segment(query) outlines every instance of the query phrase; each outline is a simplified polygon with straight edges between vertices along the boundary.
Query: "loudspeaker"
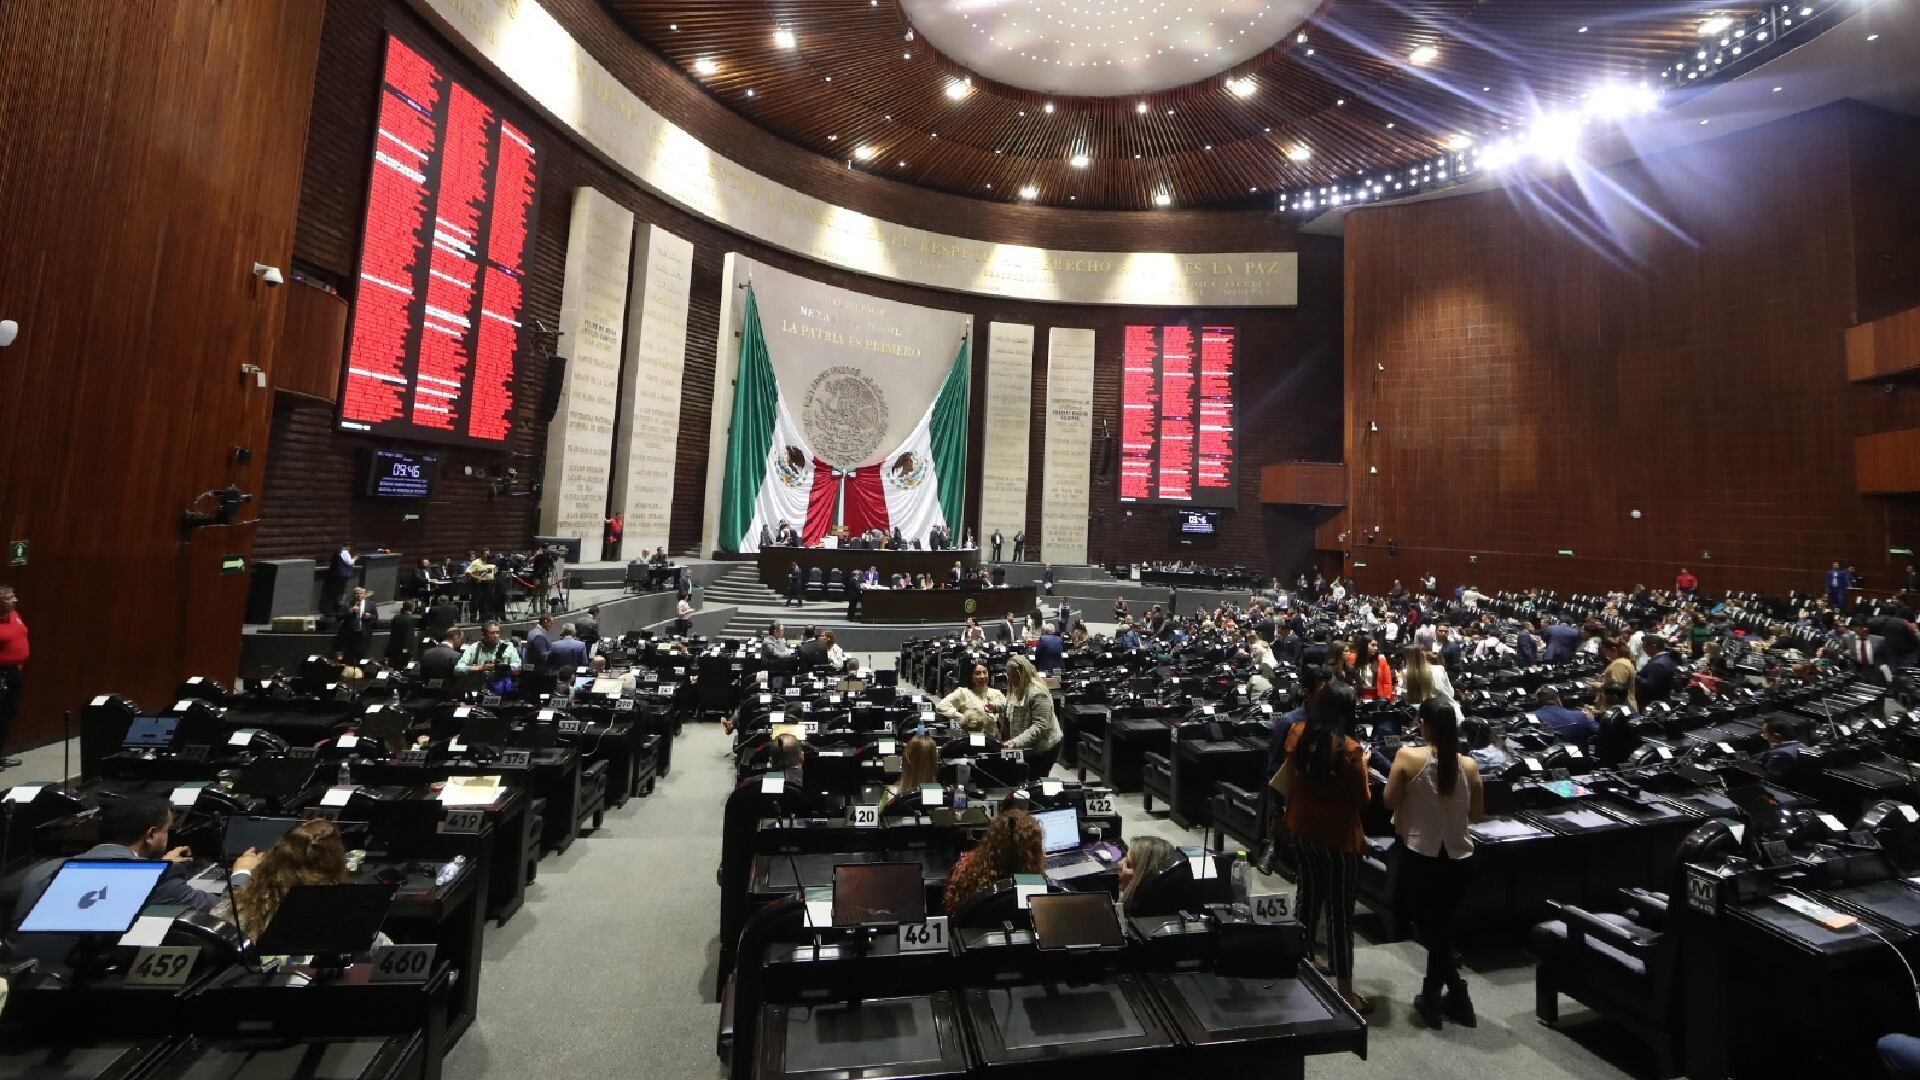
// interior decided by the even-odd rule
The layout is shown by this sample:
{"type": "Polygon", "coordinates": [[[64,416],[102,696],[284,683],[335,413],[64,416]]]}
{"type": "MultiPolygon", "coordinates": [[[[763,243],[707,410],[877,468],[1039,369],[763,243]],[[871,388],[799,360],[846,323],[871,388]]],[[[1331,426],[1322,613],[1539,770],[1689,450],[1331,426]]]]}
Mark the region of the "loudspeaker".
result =
{"type": "Polygon", "coordinates": [[[566,356],[552,356],[541,406],[541,419],[545,422],[551,422],[557,414],[565,384],[566,367],[568,362],[566,356]]]}

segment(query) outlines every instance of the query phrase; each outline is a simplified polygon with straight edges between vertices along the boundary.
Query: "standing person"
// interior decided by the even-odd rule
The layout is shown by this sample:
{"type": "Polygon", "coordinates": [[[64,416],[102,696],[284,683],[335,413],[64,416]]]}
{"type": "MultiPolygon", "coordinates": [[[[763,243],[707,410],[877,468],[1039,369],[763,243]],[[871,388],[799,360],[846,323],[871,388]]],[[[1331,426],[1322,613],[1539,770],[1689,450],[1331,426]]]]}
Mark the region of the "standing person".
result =
{"type": "Polygon", "coordinates": [[[1675,577],[1675,589],[1683,598],[1692,599],[1698,587],[1698,579],[1684,566],[1675,577]]]}
{"type": "Polygon", "coordinates": [[[603,547],[603,560],[617,561],[624,530],[623,515],[617,511],[605,520],[605,531],[603,547]]]}
{"type": "Polygon", "coordinates": [[[803,606],[804,594],[803,573],[800,565],[796,560],[791,566],[788,576],[788,591],[783,606],[803,606]]]}
{"type": "Polygon", "coordinates": [[[1177,588],[1170,585],[1168,590],[1167,601],[1167,613],[1170,618],[1178,618],[1177,604],[1178,598],[1177,588]]]}
{"type": "Polygon", "coordinates": [[[1628,658],[1626,646],[1618,638],[1605,638],[1601,647],[1607,663],[1596,689],[1594,708],[1598,714],[1620,705],[1637,707],[1636,692],[1636,674],[1633,662],[1628,658]]]}
{"type": "Polygon", "coordinates": [[[1455,693],[1445,668],[1432,661],[1427,650],[1416,644],[1402,650],[1401,700],[1406,705],[1417,706],[1434,697],[1442,697],[1451,702],[1455,701],[1455,693]]]}
{"type": "Polygon", "coordinates": [[[1054,594],[1055,580],[1054,570],[1049,563],[1043,567],[1042,580],[1043,594],[1050,596],[1054,594]]]}
{"type": "Polygon", "coordinates": [[[1002,748],[1024,750],[1029,778],[1038,779],[1049,775],[1058,756],[1063,733],[1054,713],[1051,690],[1027,657],[1015,654],[1007,661],[1006,724],[1008,734],[1002,748]]]}
{"type": "Polygon", "coordinates": [[[687,597],[683,596],[677,601],[676,614],[671,633],[677,637],[685,637],[689,635],[691,630],[691,616],[694,609],[687,597]]]}
{"type": "Polygon", "coordinates": [[[1023,528],[1016,531],[1013,538],[1012,559],[1017,562],[1024,560],[1026,540],[1023,528]]]}
{"type": "Polygon", "coordinates": [[[1363,700],[1391,700],[1394,695],[1395,680],[1391,664],[1381,651],[1378,641],[1370,637],[1364,643],[1364,652],[1359,659],[1359,671],[1361,696],[1363,700]]]}
{"type": "Polygon", "coordinates": [[[402,607],[389,621],[389,638],[385,655],[390,664],[397,667],[403,667],[411,662],[420,640],[419,619],[420,600],[410,598],[403,602],[402,607]]]}
{"type": "Polygon", "coordinates": [[[997,527],[990,536],[991,554],[991,562],[998,563],[1002,561],[1002,557],[1004,538],[1002,532],[997,527]]]}
{"type": "MultiPolygon", "coordinates": [[[[4,749],[11,726],[21,708],[23,673],[30,657],[29,629],[18,611],[18,598],[14,587],[0,585],[0,750],[4,749]]],[[[18,758],[0,756],[0,768],[18,767],[21,763],[18,758]]]]}
{"type": "Polygon", "coordinates": [[[593,605],[588,608],[585,616],[576,619],[575,625],[580,641],[587,647],[589,654],[600,639],[599,617],[601,608],[597,605],[593,605]]]}
{"type": "Polygon", "coordinates": [[[354,587],[351,598],[340,608],[335,642],[336,651],[357,664],[371,652],[371,638],[377,619],[377,607],[371,599],[371,594],[363,587],[354,587]]]}
{"type": "Polygon", "coordinates": [[[1441,1029],[1444,1018],[1472,1028],[1478,1022],[1464,981],[1455,963],[1454,940],[1457,911],[1475,847],[1466,827],[1483,815],[1483,788],[1475,759],[1459,753],[1458,725],[1454,710],[1439,699],[1429,699],[1419,710],[1420,727],[1427,746],[1401,748],[1394,759],[1382,800],[1392,813],[1399,838],[1399,883],[1428,955],[1421,993],[1413,999],[1414,1009],[1430,1028],[1441,1029]]]}
{"type": "Polygon", "coordinates": [[[991,685],[989,668],[985,661],[976,661],[969,667],[969,678],[967,684],[957,687],[948,695],[936,703],[936,709],[941,716],[965,731],[985,733],[999,738],[999,719],[1006,709],[1006,696],[991,685]]]}
{"type": "Polygon", "coordinates": [[[524,656],[525,666],[531,671],[542,672],[546,670],[547,658],[551,648],[552,640],[553,620],[551,616],[543,614],[537,618],[533,627],[528,631],[524,656]]]}
{"type": "Polygon", "coordinates": [[[1271,784],[1286,797],[1285,824],[1298,845],[1299,885],[1298,909],[1309,942],[1315,940],[1318,927],[1325,921],[1329,970],[1346,1002],[1363,1016],[1373,1011],[1374,1003],[1356,991],[1353,982],[1353,933],[1350,920],[1360,854],[1364,841],[1360,815],[1372,797],[1363,747],[1346,734],[1355,719],[1356,697],[1352,688],[1334,679],[1321,689],[1305,719],[1288,733],[1288,756],[1271,784]]]}
{"type": "Polygon", "coordinates": [[[436,597],[427,610],[425,616],[424,638],[435,640],[443,639],[452,628],[460,621],[460,606],[450,597],[443,594],[436,597]]]}
{"type": "Polygon", "coordinates": [[[561,625],[561,638],[552,642],[546,658],[546,671],[557,676],[571,677],[578,669],[589,666],[590,648],[579,638],[576,624],[569,623],[561,625]]]}
{"type": "Polygon", "coordinates": [[[1850,571],[1842,568],[1840,562],[1834,561],[1825,576],[1825,589],[1829,604],[1837,610],[1844,607],[1847,593],[1854,585],[1853,576],[1850,571]]]}
{"type": "Polygon", "coordinates": [[[348,583],[352,578],[357,561],[350,544],[343,544],[331,557],[324,582],[320,610],[324,613],[338,611],[346,593],[348,583]]]}

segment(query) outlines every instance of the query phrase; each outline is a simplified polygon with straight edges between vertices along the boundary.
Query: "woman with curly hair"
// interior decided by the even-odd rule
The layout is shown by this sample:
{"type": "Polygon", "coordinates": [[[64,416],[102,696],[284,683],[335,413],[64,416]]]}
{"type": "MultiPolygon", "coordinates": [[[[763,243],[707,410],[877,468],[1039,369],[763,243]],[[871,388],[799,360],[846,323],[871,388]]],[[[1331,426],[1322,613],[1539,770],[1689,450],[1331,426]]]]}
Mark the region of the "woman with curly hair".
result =
{"type": "Polygon", "coordinates": [[[1001,811],[994,819],[978,844],[955,864],[950,873],[943,900],[944,911],[951,914],[972,897],[989,889],[995,882],[1021,874],[1041,874],[1044,868],[1043,830],[1030,814],[1022,809],[1008,808],[1001,811]]]}
{"type": "Polygon", "coordinates": [[[291,828],[272,846],[253,869],[251,879],[235,891],[233,899],[238,925],[247,939],[258,940],[272,920],[286,894],[296,885],[329,885],[346,883],[348,876],[346,852],[338,829],[333,821],[314,817],[291,828]]]}

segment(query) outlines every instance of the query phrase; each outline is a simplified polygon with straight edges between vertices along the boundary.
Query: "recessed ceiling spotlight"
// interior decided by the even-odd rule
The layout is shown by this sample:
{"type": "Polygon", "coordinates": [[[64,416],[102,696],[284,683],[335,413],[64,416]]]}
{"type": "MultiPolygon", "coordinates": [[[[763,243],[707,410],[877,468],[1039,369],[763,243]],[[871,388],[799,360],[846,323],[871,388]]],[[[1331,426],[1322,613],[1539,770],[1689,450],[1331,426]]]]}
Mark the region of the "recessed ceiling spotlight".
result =
{"type": "Polygon", "coordinates": [[[795,48],[797,44],[797,39],[794,33],[789,29],[783,27],[773,30],[773,40],[776,46],[785,49],[795,48]]]}
{"type": "Polygon", "coordinates": [[[1038,197],[1038,187],[1032,184],[1027,184],[1020,188],[1018,193],[1021,198],[1027,200],[1032,200],[1038,197]]]}
{"type": "Polygon", "coordinates": [[[1438,51],[1436,47],[1430,44],[1423,44],[1413,49],[1409,55],[1410,61],[1416,65],[1426,65],[1437,59],[1438,51]]]}
{"type": "Polygon", "coordinates": [[[755,96],[755,90],[750,87],[745,90],[745,96],[750,98],[755,96]]]}
{"type": "Polygon", "coordinates": [[[670,23],[669,26],[670,31],[676,31],[677,33],[678,27],[677,23],[670,23]]]}
{"type": "Polygon", "coordinates": [[[1296,145],[1287,150],[1287,156],[1290,161],[1301,163],[1308,161],[1312,155],[1310,148],[1304,145],[1296,145]]]}
{"type": "Polygon", "coordinates": [[[717,73],[718,67],[717,62],[709,57],[700,57],[695,60],[693,66],[696,73],[702,76],[711,76],[717,73]]]}
{"type": "Polygon", "coordinates": [[[1251,77],[1241,77],[1228,79],[1225,84],[1228,91],[1236,97],[1244,99],[1253,96],[1257,89],[1257,85],[1251,77]]]}
{"type": "Polygon", "coordinates": [[[829,134],[827,137],[829,141],[837,141],[837,134],[829,134]]]}
{"type": "Polygon", "coordinates": [[[909,51],[903,52],[902,57],[903,61],[910,61],[912,58],[912,53],[909,51]]]}
{"type": "Polygon", "coordinates": [[[1463,150],[1472,145],[1473,141],[1472,137],[1464,133],[1456,133],[1448,137],[1446,143],[1447,149],[1456,151],[1463,150]]]}
{"type": "Polygon", "coordinates": [[[1089,155],[1083,152],[1079,152],[1072,155],[1069,159],[1069,163],[1072,167],[1085,169],[1090,165],[1090,159],[1089,155]]]}
{"type": "Polygon", "coordinates": [[[1869,42],[1877,41],[1880,35],[1878,33],[1875,33],[1867,35],[1866,40],[1869,42]]]}
{"type": "Polygon", "coordinates": [[[1205,151],[1211,152],[1215,148],[1210,144],[1208,144],[1203,147],[1205,151]]]}
{"type": "Polygon", "coordinates": [[[1161,207],[1168,207],[1171,203],[1171,197],[1169,193],[1165,191],[1159,191],[1154,197],[1154,205],[1161,207]]]}
{"type": "Polygon", "coordinates": [[[1044,104],[1043,109],[1045,113],[1052,114],[1055,110],[1055,106],[1050,102],[1044,104]]]}
{"type": "Polygon", "coordinates": [[[1308,39],[1307,35],[1303,30],[1296,35],[1296,43],[1304,44],[1308,39]]]}
{"type": "Polygon", "coordinates": [[[945,95],[952,100],[962,100],[971,92],[972,86],[970,79],[956,79],[948,82],[945,88],[945,95]]]}
{"type": "Polygon", "coordinates": [[[1783,86],[1774,86],[1770,92],[1779,93],[1784,89],[1783,86]]]}
{"type": "Polygon", "coordinates": [[[1336,100],[1336,106],[1345,106],[1345,99],[1341,98],[1336,100]]]}
{"type": "Polygon", "coordinates": [[[855,158],[861,161],[871,161],[876,155],[877,151],[871,146],[863,145],[855,148],[853,152],[855,158]]]}
{"type": "Polygon", "coordinates": [[[1716,16],[1702,21],[1697,28],[1699,34],[1705,36],[1717,35],[1732,26],[1733,21],[1730,17],[1722,16],[1716,16]]]}
{"type": "Polygon", "coordinates": [[[1578,27],[1576,32],[1583,34],[1589,32],[1589,27],[1584,25],[1578,27]]]}
{"type": "Polygon", "coordinates": [[[1143,101],[1136,104],[1136,114],[1145,114],[1149,111],[1149,107],[1147,103],[1143,101]]]}
{"type": "Polygon", "coordinates": [[[904,160],[897,161],[897,166],[902,168],[906,167],[908,163],[904,160]]]}

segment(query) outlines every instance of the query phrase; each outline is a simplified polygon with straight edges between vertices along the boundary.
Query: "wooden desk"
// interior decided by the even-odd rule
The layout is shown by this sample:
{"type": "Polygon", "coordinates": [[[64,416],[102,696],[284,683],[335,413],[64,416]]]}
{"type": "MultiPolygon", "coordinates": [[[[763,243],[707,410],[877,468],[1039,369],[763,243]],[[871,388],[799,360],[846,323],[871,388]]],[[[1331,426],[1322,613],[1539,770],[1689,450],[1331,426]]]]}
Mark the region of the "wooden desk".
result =
{"type": "Polygon", "coordinates": [[[991,636],[995,629],[987,624],[996,622],[1009,612],[1021,620],[1034,608],[1036,591],[1033,585],[977,590],[906,590],[872,589],[863,591],[857,619],[865,623],[962,622],[969,617],[975,617],[991,636]]]}
{"type": "Polygon", "coordinates": [[[958,561],[968,572],[979,566],[979,551],[975,549],[954,549],[939,551],[853,549],[771,548],[757,553],[759,578],[762,584],[785,596],[791,566],[798,561],[804,577],[817,567],[825,578],[835,569],[841,570],[843,579],[850,580],[853,574],[875,566],[883,583],[889,581],[894,573],[929,574],[937,584],[949,581],[953,564],[958,561]]]}

